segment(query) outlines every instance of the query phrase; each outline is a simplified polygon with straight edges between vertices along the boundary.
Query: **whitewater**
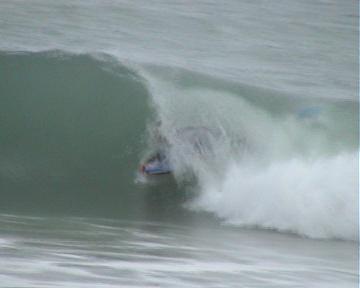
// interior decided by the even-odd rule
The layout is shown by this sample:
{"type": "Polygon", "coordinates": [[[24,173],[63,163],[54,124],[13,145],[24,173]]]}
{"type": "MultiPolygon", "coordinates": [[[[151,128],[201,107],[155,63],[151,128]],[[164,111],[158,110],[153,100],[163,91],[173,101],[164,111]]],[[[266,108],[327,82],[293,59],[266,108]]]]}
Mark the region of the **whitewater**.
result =
{"type": "Polygon", "coordinates": [[[359,7],[356,1],[317,0],[313,1],[166,1],[43,1],[4,1],[0,2],[0,256],[0,287],[84,287],[247,287],[358,287],[359,191],[359,57],[359,7]],[[173,175],[152,179],[142,179],[138,172],[139,164],[157,150],[156,133],[160,133],[169,145],[169,156],[174,169],[173,175]],[[177,132],[190,127],[204,127],[214,132],[207,140],[207,153],[199,153],[177,132]]]}

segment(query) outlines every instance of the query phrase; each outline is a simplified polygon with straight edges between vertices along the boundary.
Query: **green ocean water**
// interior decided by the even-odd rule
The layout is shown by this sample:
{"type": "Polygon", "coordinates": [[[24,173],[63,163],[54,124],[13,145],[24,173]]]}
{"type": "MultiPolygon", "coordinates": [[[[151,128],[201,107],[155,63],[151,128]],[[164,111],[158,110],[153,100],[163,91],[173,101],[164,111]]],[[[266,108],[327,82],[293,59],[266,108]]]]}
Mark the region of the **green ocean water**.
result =
{"type": "Polygon", "coordinates": [[[358,77],[358,4],[351,1],[243,1],[186,3],[182,2],[75,1],[50,2],[40,1],[0,1],[0,287],[358,287],[358,178],[359,124],[358,77]],[[157,132],[169,143],[169,156],[174,169],[172,175],[144,178],[138,171],[140,164],[159,149],[157,132]],[[183,131],[215,131],[206,144],[207,153],[197,153],[183,131]]]}

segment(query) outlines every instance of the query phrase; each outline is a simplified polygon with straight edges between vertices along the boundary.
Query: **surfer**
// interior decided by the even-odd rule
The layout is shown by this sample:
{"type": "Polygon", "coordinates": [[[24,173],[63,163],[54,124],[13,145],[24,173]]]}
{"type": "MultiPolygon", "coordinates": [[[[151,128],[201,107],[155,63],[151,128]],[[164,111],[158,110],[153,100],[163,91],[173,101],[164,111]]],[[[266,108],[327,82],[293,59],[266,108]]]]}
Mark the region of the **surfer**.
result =
{"type": "MultiPolygon", "coordinates": [[[[219,137],[219,133],[217,131],[204,127],[196,127],[188,126],[176,130],[174,135],[176,138],[176,142],[186,144],[190,148],[189,153],[195,153],[203,156],[212,151],[213,140],[219,137]]],[[[150,175],[168,174],[174,171],[169,159],[169,153],[170,145],[167,139],[161,133],[159,128],[161,124],[160,120],[156,125],[153,135],[158,148],[156,152],[140,166],[140,170],[143,174],[150,175]]]]}
{"type": "Polygon", "coordinates": [[[140,170],[143,174],[152,175],[167,174],[172,172],[172,169],[167,156],[164,152],[160,151],[158,151],[155,155],[148,159],[145,163],[141,165],[140,170]]]}

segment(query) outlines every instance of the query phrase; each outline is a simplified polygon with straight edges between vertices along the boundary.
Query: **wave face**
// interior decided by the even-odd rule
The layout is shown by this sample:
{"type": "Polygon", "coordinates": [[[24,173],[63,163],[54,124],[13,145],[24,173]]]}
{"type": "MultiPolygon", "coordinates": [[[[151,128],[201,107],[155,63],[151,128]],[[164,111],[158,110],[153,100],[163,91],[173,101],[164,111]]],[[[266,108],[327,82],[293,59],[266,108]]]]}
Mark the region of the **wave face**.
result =
{"type": "Polygon", "coordinates": [[[39,0],[35,1],[1,1],[0,6],[0,36],[0,70],[5,71],[0,78],[0,206],[3,211],[92,214],[126,217],[150,215],[166,219],[175,215],[185,218],[207,211],[226,224],[279,230],[317,238],[358,239],[359,116],[358,87],[358,40],[354,35],[358,28],[358,16],[353,1],[294,1],[291,6],[285,0],[269,6],[264,2],[229,1],[228,5],[200,2],[185,6],[179,3],[116,1],[64,1],[60,3],[39,0]],[[158,130],[170,145],[170,157],[174,167],[174,176],[142,185],[137,182],[136,174],[138,163],[158,148],[154,130],[158,130]],[[197,149],[179,132],[190,127],[214,131],[197,149]]]}
{"type": "Polygon", "coordinates": [[[1,128],[2,136],[0,142],[1,155],[0,160],[1,205],[3,209],[44,210],[56,211],[63,210],[78,211],[86,208],[93,211],[123,209],[127,206],[126,202],[132,199],[129,195],[134,194],[133,173],[137,167],[144,140],[145,120],[149,115],[147,90],[139,78],[134,72],[122,65],[111,65],[107,59],[100,60],[84,55],[71,55],[54,51],[46,53],[0,53],[0,66],[6,71],[6,75],[0,79],[1,95],[1,128]]]}

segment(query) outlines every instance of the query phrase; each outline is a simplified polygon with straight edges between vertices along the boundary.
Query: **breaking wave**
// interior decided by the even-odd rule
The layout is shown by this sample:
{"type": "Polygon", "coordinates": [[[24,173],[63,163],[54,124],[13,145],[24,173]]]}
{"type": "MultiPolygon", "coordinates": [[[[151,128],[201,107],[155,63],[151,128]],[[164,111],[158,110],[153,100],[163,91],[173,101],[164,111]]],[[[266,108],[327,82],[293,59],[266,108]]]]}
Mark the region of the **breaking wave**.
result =
{"type": "Polygon", "coordinates": [[[317,238],[357,239],[358,185],[358,103],[354,101],[319,98],[298,97],[226,80],[175,67],[123,62],[110,55],[71,54],[59,51],[32,53],[0,53],[0,65],[7,73],[0,80],[1,106],[0,173],[1,205],[4,210],[88,213],[126,217],[134,213],[145,214],[152,210],[164,211],[173,206],[186,207],[189,214],[192,210],[209,212],[230,225],[253,226],[291,232],[317,238]],[[138,185],[134,180],[138,165],[142,158],[157,148],[152,132],[156,125],[170,145],[170,156],[175,169],[174,180],[159,181],[156,185],[138,185]],[[178,132],[189,127],[202,127],[214,132],[207,140],[206,153],[197,153],[187,139],[180,137],[178,132]],[[166,200],[151,195],[166,193],[166,200]],[[149,205],[149,201],[159,202],[149,205]]]}

